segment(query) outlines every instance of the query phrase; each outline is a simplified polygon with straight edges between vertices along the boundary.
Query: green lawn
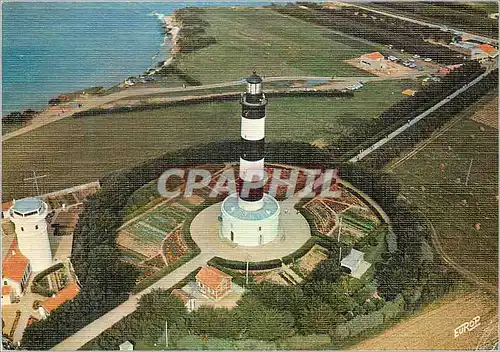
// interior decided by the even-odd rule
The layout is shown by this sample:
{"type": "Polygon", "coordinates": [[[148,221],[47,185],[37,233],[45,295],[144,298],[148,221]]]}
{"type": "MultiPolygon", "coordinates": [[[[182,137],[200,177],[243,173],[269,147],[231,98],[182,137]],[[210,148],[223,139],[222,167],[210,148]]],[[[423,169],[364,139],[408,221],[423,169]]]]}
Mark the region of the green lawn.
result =
{"type": "MultiPolygon", "coordinates": [[[[43,192],[53,191],[95,180],[107,172],[136,164],[142,160],[160,155],[168,151],[208,142],[227,139],[238,140],[240,125],[240,105],[236,102],[220,102],[215,103],[172,107],[165,109],[79,118],[66,118],[11,139],[3,143],[3,200],[32,194],[32,185],[23,181],[34,169],[41,174],[47,175],[42,184],[43,192]]],[[[361,128],[366,120],[378,116],[380,112],[405,96],[400,93],[404,88],[414,87],[419,83],[414,81],[372,82],[354,94],[353,98],[297,97],[271,99],[269,104],[266,137],[268,141],[290,140],[311,142],[319,138],[331,144],[341,135],[356,128],[361,128]]]]}
{"type": "Polygon", "coordinates": [[[498,281],[498,203],[496,197],[498,193],[498,131],[494,129],[465,118],[427,146],[412,158],[393,170],[402,182],[404,195],[422,210],[430,220],[437,231],[444,250],[458,263],[480,277],[496,285],[498,281]],[[473,160],[468,186],[464,186],[471,159],[473,160]],[[482,228],[478,231],[474,228],[475,223],[480,223],[482,228]],[[444,164],[444,168],[440,169],[440,164],[444,164]]]}
{"type": "Polygon", "coordinates": [[[365,76],[370,75],[345,63],[342,60],[354,58],[361,54],[382,49],[382,47],[374,47],[343,37],[323,28],[292,18],[286,17],[270,9],[228,8],[218,8],[216,9],[206,9],[201,15],[210,25],[206,30],[207,34],[216,38],[217,43],[193,53],[176,54],[176,60],[180,68],[196,79],[204,83],[211,83],[234,80],[246,77],[254,70],[264,76],[301,76],[305,75],[322,76],[365,76]]]}

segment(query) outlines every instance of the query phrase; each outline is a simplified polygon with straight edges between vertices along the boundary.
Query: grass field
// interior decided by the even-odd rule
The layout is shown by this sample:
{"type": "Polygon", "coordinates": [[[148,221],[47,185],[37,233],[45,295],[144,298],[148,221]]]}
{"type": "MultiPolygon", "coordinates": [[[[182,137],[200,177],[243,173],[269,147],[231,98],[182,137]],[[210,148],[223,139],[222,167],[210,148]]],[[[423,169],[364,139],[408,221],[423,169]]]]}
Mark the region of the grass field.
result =
{"type": "Polygon", "coordinates": [[[383,49],[379,47],[373,47],[338,35],[324,28],[317,27],[293,18],[286,17],[268,9],[228,8],[219,8],[215,9],[206,9],[202,16],[210,25],[206,30],[207,34],[216,38],[217,43],[193,53],[176,54],[176,60],[180,68],[196,79],[204,83],[211,83],[234,80],[246,77],[253,70],[264,76],[295,76],[300,75],[329,76],[369,75],[343,62],[343,60],[358,57],[360,54],[383,49]]]}
{"type": "Polygon", "coordinates": [[[393,170],[403,184],[403,192],[408,199],[425,213],[435,227],[444,250],[457,263],[481,278],[495,285],[498,284],[498,158],[497,150],[498,142],[497,130],[464,117],[455,125],[428,145],[414,156],[393,170]],[[471,160],[472,164],[468,185],[464,186],[471,160]],[[478,222],[481,226],[480,231],[474,227],[478,222]],[[444,164],[444,168],[440,169],[440,164],[444,164]]]}
{"type": "MultiPolygon", "coordinates": [[[[3,142],[3,200],[31,194],[33,185],[23,182],[23,178],[29,177],[33,169],[42,174],[47,174],[42,186],[44,192],[53,191],[67,187],[92,181],[109,171],[133,165],[142,160],[160,155],[168,151],[208,142],[227,139],[238,140],[240,127],[240,105],[236,101],[174,107],[166,109],[80,118],[67,118],[3,142]]],[[[419,83],[415,81],[372,82],[355,93],[355,97],[348,99],[309,97],[273,99],[269,102],[266,137],[268,141],[289,140],[310,142],[319,138],[330,144],[342,134],[356,128],[361,128],[366,120],[378,116],[380,112],[402,98],[401,89],[414,87],[419,83]]]]}

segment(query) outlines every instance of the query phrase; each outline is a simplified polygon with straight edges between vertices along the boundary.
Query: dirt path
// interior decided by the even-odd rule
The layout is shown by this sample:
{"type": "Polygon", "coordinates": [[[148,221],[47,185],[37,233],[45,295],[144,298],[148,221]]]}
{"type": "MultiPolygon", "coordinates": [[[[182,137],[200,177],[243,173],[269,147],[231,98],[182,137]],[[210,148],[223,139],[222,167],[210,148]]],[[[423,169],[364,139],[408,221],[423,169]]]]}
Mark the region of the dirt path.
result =
{"type": "Polygon", "coordinates": [[[432,230],[431,237],[432,244],[442,259],[449,265],[454,269],[464,278],[468,281],[472,283],[477,285],[493,294],[498,298],[498,287],[489,283],[486,281],[480,278],[465,268],[456,263],[444,250],[439,240],[439,237],[431,222],[429,221],[432,230]]]}
{"type": "Polygon", "coordinates": [[[493,345],[498,337],[496,333],[498,325],[497,302],[489,295],[479,290],[468,293],[447,295],[434,304],[428,306],[419,314],[397,324],[376,337],[366,340],[348,349],[367,350],[382,349],[380,350],[429,349],[470,350],[487,345],[493,345]],[[462,324],[470,320],[479,315],[481,324],[476,329],[455,337],[455,329],[462,324]]]}

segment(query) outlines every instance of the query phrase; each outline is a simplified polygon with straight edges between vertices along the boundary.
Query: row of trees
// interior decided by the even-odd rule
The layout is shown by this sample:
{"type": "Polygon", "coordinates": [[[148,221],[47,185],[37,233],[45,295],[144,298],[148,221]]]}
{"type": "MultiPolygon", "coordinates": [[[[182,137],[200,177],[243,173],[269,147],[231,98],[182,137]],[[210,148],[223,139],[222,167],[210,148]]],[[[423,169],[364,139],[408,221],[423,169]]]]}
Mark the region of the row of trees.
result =
{"type": "Polygon", "coordinates": [[[385,45],[390,45],[395,49],[402,49],[410,53],[428,57],[443,64],[459,63],[464,61],[462,55],[443,46],[432,44],[425,39],[432,39],[447,43],[451,42],[453,36],[449,33],[401,20],[382,15],[369,12],[355,8],[344,7],[332,9],[316,3],[299,3],[310,9],[305,9],[294,4],[288,4],[284,6],[275,5],[271,7],[281,13],[323,26],[385,45]]]}
{"type": "Polygon", "coordinates": [[[364,165],[376,168],[380,168],[387,164],[390,160],[413,147],[418,143],[431,135],[437,129],[443,126],[454,116],[478,100],[493,89],[498,88],[498,69],[488,74],[484,79],[461,94],[418,123],[409,128],[407,131],[375,151],[361,161],[364,165]]]}
{"type": "MultiPolygon", "coordinates": [[[[339,141],[336,146],[330,149],[336,157],[341,158],[348,159],[357,154],[360,150],[368,147],[404,124],[410,119],[425,111],[484,72],[484,68],[477,62],[467,62],[460,67],[454,70],[441,79],[441,81],[431,83],[411,97],[408,97],[398,102],[387,109],[382,113],[378,119],[374,119],[368,122],[366,127],[362,129],[353,130],[339,141]]],[[[459,104],[454,103],[463,96],[475,91],[475,86],[453,100],[453,103],[449,103],[440,108],[439,112],[451,108],[458,112],[471,102],[467,100],[459,104]]],[[[435,122],[433,118],[429,116],[408,130],[414,130],[416,126],[429,125],[429,127],[435,126],[435,122]]],[[[418,134],[408,137],[421,139],[418,134]]],[[[441,116],[434,113],[433,116],[441,116]]],[[[406,137],[409,133],[404,134],[406,137]]]]}
{"type": "Polygon", "coordinates": [[[470,5],[461,3],[443,2],[384,2],[375,4],[376,6],[397,12],[407,13],[414,17],[420,18],[434,22],[451,25],[480,34],[496,38],[498,35],[498,21],[488,17],[490,13],[478,6],[470,5]]]}
{"type": "Polygon", "coordinates": [[[442,100],[447,96],[471,81],[486,71],[478,61],[470,61],[452,71],[445,76],[438,82],[429,83],[425,88],[418,91],[414,96],[410,96],[396,103],[386,110],[379,116],[383,119],[408,119],[416,116],[442,100]]]}
{"type": "MultiPolygon", "coordinates": [[[[96,108],[74,113],[72,116],[76,118],[106,114],[123,113],[148,110],[163,109],[175,106],[182,106],[218,102],[238,101],[241,97],[241,93],[235,92],[229,93],[206,95],[208,96],[190,97],[180,100],[129,106],[124,106],[104,108],[96,108]]],[[[267,98],[296,97],[304,96],[325,97],[331,97],[350,98],[354,96],[353,91],[345,91],[333,89],[331,90],[323,90],[315,91],[311,90],[305,91],[292,91],[270,92],[266,92],[267,98]]],[[[192,85],[201,85],[202,83],[190,77],[175,72],[183,72],[172,65],[163,68],[160,72],[165,75],[172,74],[176,74],[182,79],[192,85]]]]}

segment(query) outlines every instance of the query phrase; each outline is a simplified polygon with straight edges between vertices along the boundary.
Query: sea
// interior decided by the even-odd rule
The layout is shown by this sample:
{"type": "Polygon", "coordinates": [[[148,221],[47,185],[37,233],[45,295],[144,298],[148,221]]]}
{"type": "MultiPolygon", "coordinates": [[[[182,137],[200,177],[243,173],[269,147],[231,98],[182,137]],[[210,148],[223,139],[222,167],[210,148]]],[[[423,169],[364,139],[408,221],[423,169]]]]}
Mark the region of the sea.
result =
{"type": "Polygon", "coordinates": [[[166,46],[161,25],[161,15],[171,15],[175,9],[190,6],[204,7],[231,6],[258,6],[272,3],[251,1],[195,2],[2,2],[2,115],[15,111],[44,108],[50,98],[62,93],[71,92],[98,86],[109,88],[131,76],[140,74],[157,63],[167,58],[170,48],[167,40],[166,46]]]}

